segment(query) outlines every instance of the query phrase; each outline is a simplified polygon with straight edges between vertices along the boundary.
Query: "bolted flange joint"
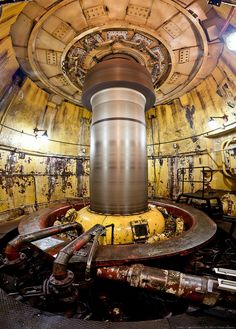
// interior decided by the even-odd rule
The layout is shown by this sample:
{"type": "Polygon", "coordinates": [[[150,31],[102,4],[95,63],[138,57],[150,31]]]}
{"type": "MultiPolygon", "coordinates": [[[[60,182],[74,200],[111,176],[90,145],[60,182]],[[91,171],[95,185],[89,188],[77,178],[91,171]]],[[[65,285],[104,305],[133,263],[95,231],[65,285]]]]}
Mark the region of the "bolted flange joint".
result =
{"type": "Polygon", "coordinates": [[[25,265],[26,259],[27,258],[25,254],[21,252],[19,252],[18,255],[18,257],[14,259],[10,259],[7,257],[4,258],[3,263],[5,266],[9,267],[9,266],[13,267],[15,266],[19,267],[23,265],[24,263],[25,265]]]}
{"type": "Polygon", "coordinates": [[[59,280],[55,278],[56,277],[52,274],[49,278],[49,279],[45,281],[43,286],[44,294],[53,296],[60,300],[60,302],[67,303],[73,303],[78,297],[78,291],[73,285],[74,279],[74,275],[72,271],[68,270],[67,272],[67,276],[63,279],[59,280]]]}

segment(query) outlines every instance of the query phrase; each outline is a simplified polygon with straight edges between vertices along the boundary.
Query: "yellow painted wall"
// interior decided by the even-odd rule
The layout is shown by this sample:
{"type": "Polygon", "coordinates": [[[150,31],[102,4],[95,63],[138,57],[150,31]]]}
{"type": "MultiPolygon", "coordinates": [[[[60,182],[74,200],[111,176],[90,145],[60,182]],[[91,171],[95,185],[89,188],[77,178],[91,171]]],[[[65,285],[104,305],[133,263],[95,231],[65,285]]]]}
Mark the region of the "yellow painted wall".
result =
{"type": "MultiPolygon", "coordinates": [[[[91,113],[86,110],[66,102],[58,105],[50,100],[49,95],[36,86],[32,81],[26,79],[22,87],[18,89],[10,103],[1,113],[0,140],[2,151],[1,168],[2,178],[0,194],[1,200],[0,211],[21,206],[35,202],[34,178],[36,182],[38,204],[70,197],[89,196],[89,190],[89,130],[91,113]],[[49,138],[46,142],[39,138],[35,138],[33,130],[36,126],[40,129],[47,129],[49,138]],[[36,177],[17,177],[13,175],[32,174],[36,177]],[[19,159],[19,152],[26,152],[26,159],[19,159]],[[78,176],[78,165],[80,169],[83,173],[78,176]],[[62,178],[62,173],[70,176],[62,178]],[[12,152],[4,150],[7,146],[12,152]],[[3,175],[12,175],[15,177],[7,177],[3,175]],[[51,157],[43,157],[44,153],[51,157]],[[56,158],[63,155],[64,159],[56,158]]],[[[185,179],[194,180],[201,180],[202,176],[201,169],[190,169],[197,166],[209,166],[213,171],[213,179],[208,188],[224,190],[236,190],[236,180],[225,177],[222,171],[221,145],[224,140],[236,135],[235,130],[220,137],[208,138],[207,134],[222,132],[222,129],[208,127],[210,116],[216,116],[229,115],[223,131],[227,132],[235,121],[235,97],[236,93],[235,74],[229,69],[227,61],[221,60],[218,66],[209,78],[192,91],[167,105],[160,106],[147,112],[147,136],[149,163],[149,197],[166,197],[175,198],[181,191],[181,184],[176,170],[184,167],[191,168],[186,172],[185,179]]],[[[194,192],[201,188],[201,183],[186,183],[185,192],[194,192]]],[[[222,119],[214,120],[219,128],[224,124],[222,119]]],[[[229,56],[226,52],[225,57],[229,56]]]]}
{"type": "MultiPolygon", "coordinates": [[[[231,67],[231,63],[236,60],[236,56],[225,50],[219,64],[209,77],[193,90],[180,98],[175,100],[169,104],[160,106],[147,112],[147,131],[149,163],[149,192],[150,196],[165,197],[175,198],[182,190],[181,183],[177,174],[178,169],[188,167],[192,170],[186,170],[185,180],[202,180],[202,169],[191,169],[191,167],[208,166],[213,170],[213,177],[212,181],[207,188],[224,190],[229,191],[236,191],[236,179],[226,177],[223,173],[222,168],[221,146],[223,141],[236,137],[236,76],[231,67]],[[228,115],[228,121],[218,118],[214,119],[215,127],[212,128],[209,124],[209,120],[211,116],[223,116],[228,115]],[[215,133],[215,137],[209,137],[215,133]]],[[[185,183],[184,192],[195,192],[201,188],[201,183],[185,183]]],[[[235,143],[230,147],[236,147],[235,143]]],[[[235,157],[231,157],[233,162],[235,157]]],[[[236,172],[236,161],[235,166],[236,172]]]]}
{"type": "Polygon", "coordinates": [[[5,111],[0,122],[2,126],[0,127],[1,131],[0,142],[5,145],[12,146],[17,148],[59,155],[84,155],[88,154],[89,136],[90,112],[82,108],[66,102],[58,105],[49,100],[48,94],[35,85],[31,80],[27,79],[22,87],[16,95],[9,107],[5,111]],[[39,129],[46,129],[48,133],[49,139],[46,143],[39,138],[36,139],[33,131],[36,126],[39,129]]]}
{"type": "MultiPolygon", "coordinates": [[[[72,197],[87,197],[89,193],[89,140],[90,112],[82,108],[66,102],[57,102],[27,78],[19,85],[14,75],[19,66],[16,60],[9,35],[10,28],[25,4],[21,3],[3,7],[0,23],[0,151],[0,212],[5,210],[24,206],[29,204],[42,203],[72,197]],[[34,127],[47,130],[49,137],[47,142],[35,137],[33,131],[34,127]]],[[[236,137],[236,129],[227,132],[233,125],[236,120],[236,56],[225,49],[217,66],[208,78],[192,91],[168,104],[162,105],[147,112],[147,133],[149,172],[149,197],[166,197],[175,198],[181,191],[181,183],[177,174],[177,170],[185,167],[191,169],[186,171],[185,179],[192,180],[201,180],[203,171],[192,167],[201,166],[209,166],[213,171],[213,179],[207,188],[217,189],[229,191],[236,190],[236,180],[227,177],[223,174],[222,167],[221,146],[223,141],[230,138],[236,137]],[[210,116],[223,116],[225,113],[228,117],[228,121],[224,123],[224,129],[220,129],[223,124],[223,119],[216,119],[216,128],[210,128],[208,123],[210,116]],[[209,134],[216,134],[221,132],[221,135],[209,138],[209,134]]],[[[185,183],[185,192],[196,191],[201,188],[201,183],[185,183]]]]}
{"type": "Polygon", "coordinates": [[[11,101],[7,107],[2,107],[0,113],[0,195],[0,212],[9,209],[27,206],[31,204],[41,205],[45,203],[68,198],[89,197],[89,164],[88,160],[89,148],[89,138],[90,112],[67,102],[63,102],[59,105],[51,101],[48,95],[27,78],[23,85],[13,96],[9,94],[11,101]],[[49,139],[45,140],[39,137],[35,137],[33,130],[36,127],[47,130],[49,139]]]}
{"type": "Polygon", "coordinates": [[[0,151],[0,212],[9,209],[33,205],[37,208],[44,204],[58,200],[62,200],[74,198],[86,198],[89,194],[89,173],[88,162],[85,158],[57,157],[49,157],[19,152],[14,150],[8,151],[1,148],[0,151]]]}

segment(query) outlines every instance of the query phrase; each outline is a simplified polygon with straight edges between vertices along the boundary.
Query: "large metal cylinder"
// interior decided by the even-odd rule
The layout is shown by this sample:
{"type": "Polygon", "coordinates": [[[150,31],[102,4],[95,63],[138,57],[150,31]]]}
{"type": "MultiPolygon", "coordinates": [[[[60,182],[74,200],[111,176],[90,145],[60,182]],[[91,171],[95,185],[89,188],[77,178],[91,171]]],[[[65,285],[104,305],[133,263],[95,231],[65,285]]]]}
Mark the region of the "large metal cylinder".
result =
{"type": "Polygon", "coordinates": [[[153,92],[150,74],[140,64],[124,59],[113,59],[98,64],[89,72],[85,82],[85,86],[83,96],[83,102],[93,112],[92,119],[90,145],[90,207],[93,211],[106,214],[119,214],[123,215],[146,211],[148,207],[147,192],[148,183],[147,176],[146,137],[145,117],[144,111],[152,105],[155,98],[153,92]]]}
{"type": "Polygon", "coordinates": [[[92,97],[91,101],[93,114],[91,130],[90,171],[90,195],[91,199],[90,206],[92,210],[102,212],[115,214],[129,214],[135,212],[139,212],[147,209],[147,171],[146,148],[146,136],[144,110],[146,101],[144,96],[140,93],[134,90],[126,88],[110,88],[98,92],[92,97]]]}

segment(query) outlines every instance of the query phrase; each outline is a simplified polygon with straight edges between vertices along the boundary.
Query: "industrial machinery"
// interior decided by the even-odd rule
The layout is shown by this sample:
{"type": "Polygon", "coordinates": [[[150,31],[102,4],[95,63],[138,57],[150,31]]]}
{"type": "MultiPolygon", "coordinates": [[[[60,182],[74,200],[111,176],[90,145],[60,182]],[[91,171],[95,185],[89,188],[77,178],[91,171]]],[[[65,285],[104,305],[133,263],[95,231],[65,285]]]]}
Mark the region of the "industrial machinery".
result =
{"type": "MultiPolygon", "coordinates": [[[[79,320],[99,321],[107,328],[115,327],[105,322],[126,322],[168,319],[184,313],[211,312],[222,318],[229,312],[233,323],[236,315],[235,306],[235,242],[233,238],[218,231],[215,223],[204,213],[187,205],[182,205],[169,201],[148,201],[148,175],[146,148],[146,130],[145,111],[158,104],[178,96],[194,87],[204,76],[203,68],[207,69],[207,54],[215,51],[217,60],[222,48],[216,42],[212,51],[192,8],[184,9],[174,1],[167,1],[168,5],[179,15],[185,30],[189,32],[188,41],[194,40],[194,54],[187,47],[177,51],[173,40],[183,33],[179,26],[169,20],[163,27],[162,35],[168,34],[169,43],[154,30],[156,9],[153,15],[147,8],[130,4],[125,10],[126,15],[139,18],[139,24],[134,25],[121,18],[119,10],[112,16],[107,5],[82,8],[89,22],[95,18],[99,22],[109,16],[107,25],[84,27],[78,34],[73,33],[73,24],[61,22],[59,18],[68,12],[62,6],[78,8],[78,4],[71,1],[59,1],[40,17],[35,16],[24,42],[27,46],[27,52],[20,52],[21,45],[17,41],[22,39],[17,30],[24,16],[24,11],[13,28],[13,45],[18,48],[18,56],[29,71],[29,75],[37,75],[37,82],[58,95],[85,107],[92,112],[90,147],[90,200],[86,203],[80,200],[39,210],[23,217],[18,227],[19,235],[8,239],[2,247],[0,262],[0,287],[11,297],[40,310],[40,315],[51,313],[79,320]],[[140,24],[150,16],[152,28],[140,24]],[[54,49],[45,49],[45,41],[52,42],[54,49]],[[176,64],[177,58],[182,68],[182,74],[176,64]]],[[[87,322],[78,322],[80,327],[87,326],[87,322]]]]}
{"type": "MultiPolygon", "coordinates": [[[[91,69],[86,77],[82,99],[85,106],[92,110],[90,166],[90,202],[88,206],[81,203],[69,204],[41,210],[21,220],[18,228],[20,235],[8,242],[3,252],[1,270],[1,286],[11,295],[45,311],[50,311],[85,320],[114,321],[130,321],[163,318],[186,311],[190,304],[214,306],[225,298],[234,300],[235,282],[227,278],[235,276],[235,272],[214,266],[217,276],[211,273],[196,275],[195,271],[187,269],[186,257],[196,257],[196,250],[214,237],[216,230],[216,225],[207,215],[195,209],[168,202],[156,202],[148,203],[147,190],[147,167],[144,111],[154,104],[155,97],[153,91],[151,77],[147,70],[131,57],[120,54],[106,57],[91,69]],[[129,304],[131,299],[140,301],[141,295],[151,307],[139,306],[134,302],[132,308],[129,304]],[[218,274],[226,274],[227,279],[218,278],[218,274]],[[137,310],[141,307],[145,309],[142,315],[137,310]],[[176,309],[179,297],[182,305],[176,309]],[[178,266],[180,261],[184,266],[178,266]]],[[[200,262],[192,259],[192,265],[208,269],[208,266],[202,258],[200,262]]]]}

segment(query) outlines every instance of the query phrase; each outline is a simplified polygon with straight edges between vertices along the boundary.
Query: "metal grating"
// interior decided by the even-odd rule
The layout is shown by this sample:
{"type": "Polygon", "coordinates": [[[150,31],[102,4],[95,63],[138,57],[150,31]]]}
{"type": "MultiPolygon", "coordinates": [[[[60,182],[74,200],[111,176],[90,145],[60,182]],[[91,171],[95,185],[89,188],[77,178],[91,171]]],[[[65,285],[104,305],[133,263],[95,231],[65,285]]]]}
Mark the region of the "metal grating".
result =
{"type": "Polygon", "coordinates": [[[190,49],[188,48],[183,48],[185,49],[181,49],[179,52],[179,63],[181,64],[186,63],[190,61],[190,49]]]}
{"type": "Polygon", "coordinates": [[[152,48],[151,47],[151,51],[155,54],[159,54],[158,55],[160,59],[160,61],[164,61],[165,57],[164,58],[163,52],[161,48],[162,47],[156,46],[152,48]]]}
{"type": "Polygon", "coordinates": [[[153,40],[147,37],[142,34],[138,33],[135,33],[132,39],[132,41],[139,42],[143,42],[143,43],[147,45],[145,46],[150,46],[153,42],[153,40]]]}
{"type": "Polygon", "coordinates": [[[47,50],[46,53],[46,60],[48,65],[57,65],[60,59],[60,56],[56,51],[52,50],[47,50]]]}
{"type": "Polygon", "coordinates": [[[182,32],[181,30],[174,22],[170,21],[168,23],[164,24],[162,28],[173,38],[175,38],[179,36],[182,32]]]}
{"type": "Polygon", "coordinates": [[[196,316],[183,314],[181,315],[173,316],[167,319],[154,320],[135,322],[116,322],[112,323],[107,322],[87,321],[76,319],[71,319],[57,315],[54,315],[50,313],[45,314],[38,310],[27,305],[21,303],[6,295],[2,289],[0,289],[0,323],[2,329],[49,329],[53,328],[60,329],[136,329],[166,329],[207,328],[222,328],[235,329],[235,324],[234,319],[220,319],[216,317],[199,314],[196,316]]]}
{"type": "Polygon", "coordinates": [[[142,18],[147,19],[150,13],[150,8],[134,5],[129,5],[127,9],[127,15],[138,17],[142,18]]]}
{"type": "Polygon", "coordinates": [[[128,31],[116,30],[113,30],[105,32],[107,33],[107,39],[110,40],[117,38],[118,38],[126,40],[128,39],[128,31]]]}
{"type": "Polygon", "coordinates": [[[89,7],[91,8],[84,9],[84,14],[86,19],[89,20],[99,17],[104,16],[106,16],[106,12],[105,11],[104,6],[100,5],[99,6],[89,7]]]}
{"type": "Polygon", "coordinates": [[[62,40],[65,36],[71,29],[70,26],[63,22],[61,22],[53,32],[52,35],[59,40],[62,40]]]}
{"type": "Polygon", "coordinates": [[[80,59],[80,60],[84,59],[84,58],[87,54],[87,53],[84,49],[79,47],[75,47],[75,49],[74,47],[70,53],[69,57],[75,57],[80,59]]]}
{"type": "Polygon", "coordinates": [[[94,34],[93,37],[96,41],[100,43],[104,41],[100,34],[98,33],[96,34],[94,34]]]}

